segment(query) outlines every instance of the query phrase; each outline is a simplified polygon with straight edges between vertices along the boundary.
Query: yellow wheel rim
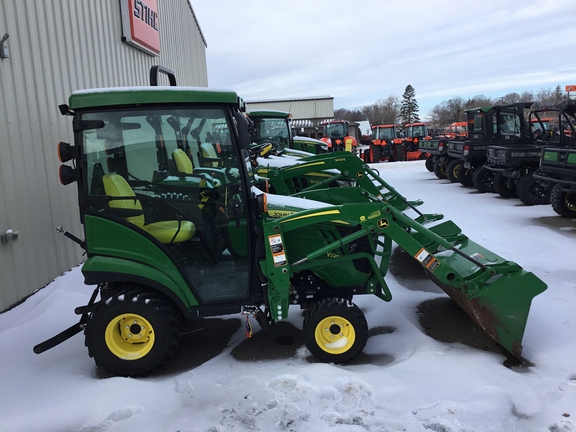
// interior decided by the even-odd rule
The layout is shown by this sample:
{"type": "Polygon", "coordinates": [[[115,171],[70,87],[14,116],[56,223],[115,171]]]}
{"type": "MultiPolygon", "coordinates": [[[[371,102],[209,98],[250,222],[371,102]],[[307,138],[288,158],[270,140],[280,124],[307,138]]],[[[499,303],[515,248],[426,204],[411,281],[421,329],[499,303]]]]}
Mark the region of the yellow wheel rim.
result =
{"type": "Polygon", "coordinates": [[[456,177],[458,176],[458,169],[460,166],[461,165],[456,165],[453,169],[453,176],[456,177]]]}
{"type": "Polygon", "coordinates": [[[327,353],[336,355],[347,352],[353,345],[356,337],[354,327],[349,321],[342,317],[338,316],[329,316],[322,320],[317,326],[315,332],[315,339],[318,346],[327,353]]]}
{"type": "Polygon", "coordinates": [[[137,360],[147,355],[154,345],[155,337],[153,328],[149,321],[137,314],[128,313],[120,315],[111,320],[107,326],[105,332],[105,341],[108,348],[113,354],[122,359],[127,360],[137,360]]]}
{"type": "Polygon", "coordinates": [[[576,211],[576,195],[575,195],[571,193],[567,193],[565,196],[565,203],[567,208],[572,211],[576,211]]]}

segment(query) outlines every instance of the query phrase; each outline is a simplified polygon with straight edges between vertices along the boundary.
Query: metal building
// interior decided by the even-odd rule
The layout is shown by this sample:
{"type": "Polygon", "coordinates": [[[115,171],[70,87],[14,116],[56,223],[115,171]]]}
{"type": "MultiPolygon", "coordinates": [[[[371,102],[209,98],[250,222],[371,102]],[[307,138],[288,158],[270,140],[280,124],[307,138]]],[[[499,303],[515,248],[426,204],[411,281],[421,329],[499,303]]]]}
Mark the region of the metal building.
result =
{"type": "Polygon", "coordinates": [[[67,0],[0,0],[0,185],[0,311],[7,309],[82,261],[82,250],[75,244],[57,233],[55,228],[60,225],[82,237],[77,208],[77,195],[73,184],[65,187],[59,183],[56,144],[61,140],[70,142],[72,138],[70,118],[61,116],[58,109],[72,91],[82,88],[148,85],[150,66],[160,64],[174,71],[179,85],[207,86],[206,43],[189,0],[107,0],[89,1],[67,0]]]}

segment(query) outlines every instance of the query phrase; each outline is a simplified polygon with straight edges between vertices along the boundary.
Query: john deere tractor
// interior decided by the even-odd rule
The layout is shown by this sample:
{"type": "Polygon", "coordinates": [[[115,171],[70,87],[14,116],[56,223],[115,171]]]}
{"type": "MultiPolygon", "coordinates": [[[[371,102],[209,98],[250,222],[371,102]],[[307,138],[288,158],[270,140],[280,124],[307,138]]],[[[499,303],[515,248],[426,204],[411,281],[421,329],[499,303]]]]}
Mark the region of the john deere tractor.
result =
{"type": "MultiPolygon", "coordinates": [[[[136,376],[148,374],[166,363],[178,345],[183,323],[193,318],[236,313],[255,318],[264,329],[290,315],[292,306],[304,309],[303,336],[309,351],[324,362],[346,362],[362,351],[368,336],[367,322],[361,310],[353,302],[356,296],[369,294],[388,302],[393,298],[385,280],[394,241],[492,337],[518,359],[522,354],[522,339],[532,299],[547,287],[533,274],[473,242],[450,220],[428,228],[386,201],[350,202],[335,205],[309,198],[273,195],[256,188],[249,152],[251,139],[242,101],[235,92],[177,86],[173,72],[155,65],[151,71],[151,84],[156,84],[160,73],[167,75],[173,86],[93,89],[74,92],[59,110],[73,121],[74,144],[60,143],[57,150],[62,163],[59,173],[62,184],[75,184],[84,239],[64,233],[87,252],[82,269],[86,284],[95,287],[86,304],[75,309],[80,321],[34,348],[38,354],[83,331],[88,352],[99,366],[117,375],[136,376]],[[214,143],[216,134],[230,139],[230,151],[217,166],[202,166],[201,145],[214,143]]],[[[362,192],[362,188],[339,188],[343,190],[362,192]]]]}

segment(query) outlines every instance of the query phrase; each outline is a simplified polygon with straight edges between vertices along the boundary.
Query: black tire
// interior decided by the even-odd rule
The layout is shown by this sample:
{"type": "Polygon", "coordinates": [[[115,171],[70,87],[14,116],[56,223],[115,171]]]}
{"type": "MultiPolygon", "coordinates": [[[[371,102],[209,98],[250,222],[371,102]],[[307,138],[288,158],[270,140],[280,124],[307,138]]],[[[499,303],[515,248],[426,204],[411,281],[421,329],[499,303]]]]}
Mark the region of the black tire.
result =
{"type": "Polygon", "coordinates": [[[576,218],[576,193],[572,192],[566,192],[562,191],[560,184],[557,184],[552,188],[550,200],[553,210],[559,215],[566,218],[576,218]]]}
{"type": "Polygon", "coordinates": [[[324,362],[341,363],[350,360],[362,351],[366,343],[368,335],[367,323],[364,315],[356,305],[344,298],[327,298],[313,305],[306,313],[303,325],[303,333],[305,344],[313,355],[324,362]],[[330,348],[330,344],[337,345],[330,348]]]}
{"type": "Polygon", "coordinates": [[[449,162],[449,158],[443,156],[439,158],[434,162],[434,174],[440,179],[445,179],[447,178],[446,171],[446,167],[449,162]]]}
{"type": "Polygon", "coordinates": [[[450,161],[446,167],[446,175],[448,179],[449,180],[453,183],[459,182],[458,181],[458,172],[461,168],[462,164],[462,160],[460,159],[455,159],[451,161],[450,161]]]}
{"type": "Polygon", "coordinates": [[[426,158],[425,165],[426,169],[430,172],[434,172],[434,162],[433,157],[434,156],[430,155],[426,158]]]}
{"type": "Polygon", "coordinates": [[[462,165],[458,171],[457,178],[458,176],[458,180],[464,187],[469,187],[473,186],[473,171],[464,167],[464,165],[462,165]]]}
{"type": "Polygon", "coordinates": [[[372,145],[371,147],[372,151],[372,162],[375,163],[379,163],[381,159],[382,155],[382,150],[381,146],[372,145]]]}
{"type": "Polygon", "coordinates": [[[493,184],[494,191],[504,198],[513,198],[517,197],[516,181],[515,180],[505,176],[501,173],[496,173],[493,184]]]}
{"type": "Polygon", "coordinates": [[[550,204],[551,187],[550,184],[546,184],[535,178],[531,172],[520,177],[517,182],[517,191],[519,199],[526,205],[535,205],[550,204]]]}
{"type": "Polygon", "coordinates": [[[405,161],[405,149],[403,145],[396,144],[395,146],[394,144],[394,160],[397,161],[405,161]]]}
{"type": "Polygon", "coordinates": [[[481,193],[492,192],[494,191],[494,182],[495,172],[483,166],[474,171],[472,178],[474,187],[481,193]]]}
{"type": "Polygon", "coordinates": [[[90,316],[85,329],[85,341],[90,356],[94,358],[96,365],[115,375],[128,376],[144,376],[162,367],[171,357],[179,342],[181,323],[181,314],[172,302],[159,293],[148,288],[136,285],[127,285],[122,289],[117,291],[105,301],[100,302],[90,316]]]}

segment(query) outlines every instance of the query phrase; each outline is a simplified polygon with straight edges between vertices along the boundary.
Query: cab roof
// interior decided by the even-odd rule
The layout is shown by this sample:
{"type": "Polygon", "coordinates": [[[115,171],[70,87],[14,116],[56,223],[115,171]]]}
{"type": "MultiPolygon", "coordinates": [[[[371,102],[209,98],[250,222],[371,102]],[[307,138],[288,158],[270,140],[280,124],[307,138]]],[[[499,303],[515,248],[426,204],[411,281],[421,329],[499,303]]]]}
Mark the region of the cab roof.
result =
{"type": "Polygon", "coordinates": [[[75,91],[70,95],[68,104],[71,109],[77,109],[109,106],[163,103],[212,103],[231,104],[240,107],[241,101],[236,92],[228,90],[218,90],[201,87],[155,86],[119,87],[90,89],[75,91]]]}

